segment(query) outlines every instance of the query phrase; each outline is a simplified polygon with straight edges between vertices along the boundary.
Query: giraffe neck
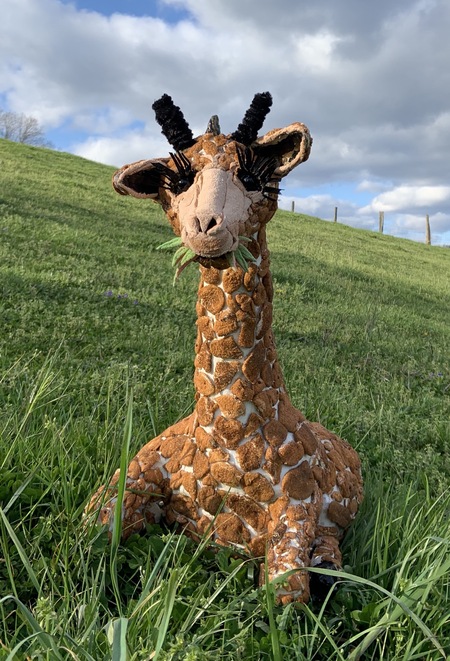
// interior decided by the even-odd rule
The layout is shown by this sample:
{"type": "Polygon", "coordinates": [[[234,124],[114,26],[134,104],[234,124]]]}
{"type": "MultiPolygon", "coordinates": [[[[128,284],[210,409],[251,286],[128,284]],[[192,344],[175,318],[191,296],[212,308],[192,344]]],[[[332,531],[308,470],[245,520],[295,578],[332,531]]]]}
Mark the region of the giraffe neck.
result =
{"type": "Polygon", "coordinates": [[[286,392],[272,334],[272,306],[273,290],[264,227],[250,246],[257,258],[245,275],[241,269],[230,268],[225,270],[201,267],[201,277],[197,306],[198,321],[194,382],[196,393],[196,436],[202,444],[211,447],[218,445],[234,450],[248,440],[256,438],[264,444],[264,452],[268,446],[279,447],[304,417],[292,405],[286,392]]]}

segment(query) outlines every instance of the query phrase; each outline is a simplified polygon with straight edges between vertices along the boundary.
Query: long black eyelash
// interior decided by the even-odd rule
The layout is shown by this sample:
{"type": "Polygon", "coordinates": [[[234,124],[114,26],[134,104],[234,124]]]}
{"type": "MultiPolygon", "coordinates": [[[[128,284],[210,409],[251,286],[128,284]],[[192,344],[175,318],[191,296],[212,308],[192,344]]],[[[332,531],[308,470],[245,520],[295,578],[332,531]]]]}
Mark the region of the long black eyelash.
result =
{"type": "Polygon", "coordinates": [[[192,168],[191,164],[188,158],[181,152],[177,152],[175,153],[169,152],[174,162],[179,174],[181,178],[185,178],[188,179],[194,176],[194,172],[192,168]]]}
{"type": "Polygon", "coordinates": [[[159,178],[159,186],[169,190],[177,195],[191,185],[195,177],[195,173],[188,158],[181,152],[169,153],[176,166],[177,172],[162,163],[155,163],[154,166],[155,171],[154,174],[155,179],[159,178]]]}
{"type": "Polygon", "coordinates": [[[238,175],[239,178],[245,186],[247,182],[253,180],[257,190],[260,190],[266,198],[276,201],[278,194],[282,191],[278,187],[267,185],[272,182],[274,183],[280,181],[280,178],[275,176],[274,172],[278,164],[276,158],[270,157],[259,156],[254,153],[252,149],[246,146],[236,145],[239,166],[238,175]]]}

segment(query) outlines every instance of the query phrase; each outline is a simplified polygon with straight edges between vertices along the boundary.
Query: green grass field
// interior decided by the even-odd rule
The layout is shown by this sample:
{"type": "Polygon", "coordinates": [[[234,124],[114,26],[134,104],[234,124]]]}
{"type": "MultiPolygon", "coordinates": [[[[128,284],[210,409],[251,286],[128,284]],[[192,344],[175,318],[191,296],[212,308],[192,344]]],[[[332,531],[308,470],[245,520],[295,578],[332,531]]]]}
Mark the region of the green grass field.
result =
{"type": "Polygon", "coordinates": [[[223,549],[216,553],[158,527],[121,545],[108,543],[103,532],[82,525],[82,509],[93,490],[113,473],[129,444],[130,453],[193,408],[193,349],[195,333],[196,268],[188,267],[174,288],[170,256],[155,249],[173,235],[160,209],[154,203],[116,196],[109,183],[113,169],[69,155],[0,141],[0,659],[43,659],[199,661],[208,660],[435,660],[450,654],[450,251],[279,211],[268,227],[275,289],[274,331],[291,399],[311,419],[318,420],[351,442],[363,459],[366,501],[344,542],[345,573],[324,604],[274,606],[273,586],[257,587],[257,563],[223,549]]]}

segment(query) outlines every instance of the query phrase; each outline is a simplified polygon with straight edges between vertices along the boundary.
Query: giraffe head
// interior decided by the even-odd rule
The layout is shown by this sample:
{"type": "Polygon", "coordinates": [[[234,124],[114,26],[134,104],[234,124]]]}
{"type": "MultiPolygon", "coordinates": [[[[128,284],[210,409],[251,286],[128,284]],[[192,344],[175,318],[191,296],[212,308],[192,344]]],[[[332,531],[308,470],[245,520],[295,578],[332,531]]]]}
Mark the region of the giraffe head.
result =
{"type": "Polygon", "coordinates": [[[250,238],[272,217],[277,207],[278,184],[292,169],[308,158],[312,141],[307,126],[297,122],[284,128],[271,130],[262,137],[256,137],[273,102],[270,93],[256,94],[237,131],[227,135],[221,134],[216,117],[212,118],[205,134],[195,138],[180,110],[166,94],[153,104],[157,120],[174,151],[169,157],[145,160],[124,166],[113,175],[114,189],[121,194],[150,199],[161,204],[177,236],[181,237],[183,244],[194,252],[203,264],[221,267],[225,255],[236,250],[242,235],[250,238]]]}

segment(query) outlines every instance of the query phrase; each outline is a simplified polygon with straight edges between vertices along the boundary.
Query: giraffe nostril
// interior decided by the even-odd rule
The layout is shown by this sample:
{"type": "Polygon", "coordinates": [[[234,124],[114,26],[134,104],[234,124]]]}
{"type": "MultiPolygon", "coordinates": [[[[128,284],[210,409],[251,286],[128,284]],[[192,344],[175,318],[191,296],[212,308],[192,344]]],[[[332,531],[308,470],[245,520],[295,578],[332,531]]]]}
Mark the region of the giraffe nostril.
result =
{"type": "Polygon", "coordinates": [[[218,225],[217,221],[213,216],[209,221],[205,231],[206,233],[218,225]]]}

